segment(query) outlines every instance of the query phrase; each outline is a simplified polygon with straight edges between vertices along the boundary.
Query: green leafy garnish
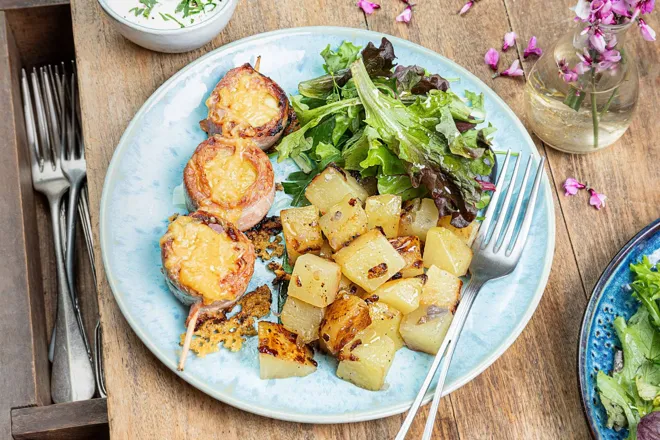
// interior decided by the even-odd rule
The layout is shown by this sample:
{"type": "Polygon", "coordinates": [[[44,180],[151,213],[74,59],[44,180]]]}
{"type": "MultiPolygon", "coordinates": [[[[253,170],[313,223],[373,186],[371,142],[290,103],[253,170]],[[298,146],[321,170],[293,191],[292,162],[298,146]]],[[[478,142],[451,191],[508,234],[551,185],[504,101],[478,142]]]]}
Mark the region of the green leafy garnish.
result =
{"type": "Polygon", "coordinates": [[[154,7],[158,4],[158,0],[138,0],[143,7],[135,7],[130,9],[129,12],[133,13],[137,17],[141,15],[145,18],[149,18],[150,15],[154,7]]]}
{"type": "Polygon", "coordinates": [[[325,63],[323,67],[327,74],[333,74],[347,68],[356,60],[359,55],[361,47],[353,45],[351,42],[344,41],[335,52],[332,50],[329,44],[321,53],[325,63]]]}

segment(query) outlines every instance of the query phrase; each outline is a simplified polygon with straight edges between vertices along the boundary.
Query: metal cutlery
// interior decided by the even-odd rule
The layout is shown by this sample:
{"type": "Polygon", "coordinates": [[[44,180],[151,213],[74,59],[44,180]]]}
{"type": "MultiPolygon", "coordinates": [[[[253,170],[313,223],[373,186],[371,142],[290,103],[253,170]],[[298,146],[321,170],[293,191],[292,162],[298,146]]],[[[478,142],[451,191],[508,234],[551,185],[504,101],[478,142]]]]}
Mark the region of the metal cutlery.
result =
{"type": "Polygon", "coordinates": [[[504,277],[512,273],[519,261],[529,234],[545,160],[543,157],[537,166],[533,185],[525,204],[525,198],[533,158],[529,158],[521,184],[516,187],[516,181],[520,160],[516,160],[505,197],[501,207],[497,210],[499,199],[504,187],[511,154],[509,149],[503,163],[496,187],[477,236],[472,246],[474,256],[470,266],[471,277],[463,292],[454,317],[446,336],[416,397],[395,439],[404,440],[417,412],[436,373],[442,362],[440,373],[422,439],[427,440],[431,439],[440,399],[453,354],[461,332],[478,293],[488,281],[504,277]],[[509,213],[511,200],[516,188],[520,188],[513,211],[509,213]],[[520,216],[524,205],[524,215],[520,221],[520,216]]]}
{"type": "Polygon", "coordinates": [[[22,73],[22,91],[29,152],[31,160],[33,187],[47,197],[50,211],[58,277],[58,290],[56,327],[57,335],[54,353],[51,380],[51,394],[54,402],[65,402],[88,399],[94,395],[94,380],[92,368],[70,292],[64,263],[63,246],[61,241],[60,216],[63,195],[68,191],[70,185],[62,170],[57,143],[58,118],[50,99],[45,106],[43,96],[54,99],[52,85],[43,72],[40,76],[35,69],[31,75],[32,91],[25,69],[22,73]]]}

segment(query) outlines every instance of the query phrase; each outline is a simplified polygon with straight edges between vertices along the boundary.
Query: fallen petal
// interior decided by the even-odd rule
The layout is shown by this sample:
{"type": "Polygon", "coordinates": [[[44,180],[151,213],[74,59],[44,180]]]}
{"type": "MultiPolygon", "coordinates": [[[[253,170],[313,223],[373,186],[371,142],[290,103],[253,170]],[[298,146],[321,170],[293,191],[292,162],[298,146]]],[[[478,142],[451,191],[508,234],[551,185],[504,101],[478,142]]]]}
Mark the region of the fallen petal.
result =
{"type": "Polygon", "coordinates": [[[597,193],[593,188],[589,188],[589,192],[591,196],[589,202],[589,204],[599,210],[605,207],[605,201],[607,197],[603,194],[597,193]]]}
{"type": "Polygon", "coordinates": [[[639,24],[640,30],[644,39],[647,41],[655,41],[656,39],[656,34],[654,30],[649,26],[647,25],[643,19],[639,19],[639,24]]]}
{"type": "Polygon", "coordinates": [[[474,3],[473,1],[469,1],[459,10],[458,15],[463,15],[469,11],[472,7],[474,3]]]}
{"type": "Polygon", "coordinates": [[[402,22],[409,23],[412,17],[412,8],[409,4],[401,14],[400,14],[396,17],[396,21],[398,22],[402,22]]]}
{"type": "Polygon", "coordinates": [[[525,59],[531,55],[541,56],[543,52],[541,48],[537,47],[537,40],[535,36],[532,36],[529,41],[527,47],[524,51],[523,56],[525,59]]]}
{"type": "Polygon", "coordinates": [[[494,48],[490,48],[486,53],[484,59],[485,63],[493,70],[497,71],[499,59],[499,54],[494,48]]]}
{"type": "Polygon", "coordinates": [[[368,15],[372,14],[376,9],[380,9],[381,6],[379,4],[375,3],[365,0],[358,0],[357,5],[360,8],[368,15]]]}
{"type": "Polygon", "coordinates": [[[509,68],[499,74],[501,76],[506,76],[513,77],[522,76],[524,75],[524,71],[519,67],[520,63],[518,59],[515,59],[509,68]]]}
{"type": "Polygon", "coordinates": [[[504,40],[502,48],[503,51],[505,51],[510,47],[514,46],[516,41],[517,36],[515,32],[509,32],[504,35],[504,40]]]}
{"type": "Polygon", "coordinates": [[[587,186],[574,178],[569,177],[563,184],[563,187],[565,191],[565,196],[572,196],[576,194],[581,189],[583,189],[587,186]]]}

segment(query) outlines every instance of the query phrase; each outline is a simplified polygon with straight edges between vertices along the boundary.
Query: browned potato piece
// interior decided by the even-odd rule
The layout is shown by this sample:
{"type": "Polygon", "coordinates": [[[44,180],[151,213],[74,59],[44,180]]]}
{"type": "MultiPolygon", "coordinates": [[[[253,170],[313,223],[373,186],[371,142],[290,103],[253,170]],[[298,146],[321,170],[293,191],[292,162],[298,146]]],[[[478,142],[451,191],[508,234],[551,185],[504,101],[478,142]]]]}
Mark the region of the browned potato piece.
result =
{"type": "Polygon", "coordinates": [[[440,307],[449,309],[453,313],[454,313],[459,300],[462,285],[462,281],[454,275],[435,266],[431,266],[426,272],[427,280],[422,290],[422,294],[420,300],[420,305],[435,305],[440,307]]]}
{"type": "Polygon", "coordinates": [[[291,296],[287,298],[282,310],[280,317],[282,323],[286,329],[298,335],[305,344],[311,343],[319,338],[319,329],[320,323],[325,313],[325,309],[313,306],[305,302],[291,296]]]}
{"type": "Polygon", "coordinates": [[[416,236],[402,236],[388,240],[399,254],[404,258],[406,265],[399,273],[405,278],[415,277],[424,273],[424,268],[421,250],[420,238],[416,236]]]}
{"type": "Polygon", "coordinates": [[[331,305],[326,308],[325,314],[320,326],[320,337],[319,342],[322,348],[327,352],[333,355],[337,355],[347,342],[351,341],[358,332],[371,324],[371,320],[367,303],[357,296],[343,293],[331,305]]]}
{"type": "Polygon", "coordinates": [[[368,231],[367,223],[368,221],[366,213],[362,207],[362,202],[358,199],[350,195],[348,195],[337,204],[332,206],[325,215],[322,216],[319,222],[322,230],[330,245],[335,251],[340,249],[358,236],[368,231]]]}
{"type": "Polygon", "coordinates": [[[368,197],[365,203],[365,210],[368,217],[368,225],[369,229],[373,229],[377,227],[381,227],[386,237],[390,239],[398,236],[402,200],[400,196],[387,194],[368,197]]]}
{"type": "Polygon", "coordinates": [[[405,202],[402,208],[401,215],[401,219],[399,229],[399,235],[407,236],[412,235],[418,236],[423,243],[426,239],[426,235],[429,229],[436,226],[439,218],[439,212],[433,200],[428,198],[416,199],[405,202]]]}
{"type": "Polygon", "coordinates": [[[323,239],[319,223],[319,216],[318,209],[312,205],[304,207],[282,210],[280,214],[283,233],[285,240],[287,252],[290,264],[294,264],[299,255],[310,253],[318,254],[323,246],[323,239]]]}
{"type": "Polygon", "coordinates": [[[453,314],[449,310],[432,305],[423,305],[411,313],[404,316],[400,326],[400,333],[408,347],[413,350],[420,351],[433,355],[437,353],[445,337],[453,318],[453,314]]]}
{"type": "Polygon", "coordinates": [[[362,235],[336,253],[334,257],[335,261],[341,265],[344,275],[361,287],[370,292],[374,290],[384,283],[405,266],[405,261],[393,247],[379,229],[374,229],[362,235]]]}
{"type": "Polygon", "coordinates": [[[424,265],[427,268],[434,265],[459,277],[467,274],[473,255],[471,248],[467,246],[463,240],[447,229],[440,227],[435,227],[428,230],[427,240],[423,255],[424,265]]]}
{"type": "Polygon", "coordinates": [[[243,232],[260,222],[268,211],[274,199],[275,189],[273,168],[267,155],[251,142],[239,139],[226,139],[219,136],[214,136],[199,144],[184,170],[184,185],[187,209],[191,211],[200,209],[214,214],[232,222],[243,232]]]}
{"type": "Polygon", "coordinates": [[[265,321],[260,321],[258,325],[258,336],[259,340],[258,347],[261,379],[270,379],[306,376],[316,371],[317,365],[313,358],[313,351],[305,345],[297,343],[297,335],[287,330],[283,325],[265,321]]]}
{"type": "Polygon", "coordinates": [[[317,307],[324,307],[333,302],[338,291],[341,277],[341,273],[340,266],[333,262],[312,254],[305,254],[298,258],[294,267],[288,289],[288,295],[299,299],[317,307]]]}
{"type": "Polygon", "coordinates": [[[337,371],[337,376],[362,388],[374,391],[382,389],[388,372],[393,360],[396,350],[395,344],[388,336],[379,334],[370,327],[356,335],[355,339],[346,345],[342,350],[339,356],[340,361],[337,371]]]}
{"type": "Polygon", "coordinates": [[[251,140],[262,150],[266,150],[279,140],[288,124],[290,118],[289,103],[286,93],[273,81],[255,70],[247,63],[242,66],[230,70],[216,86],[206,103],[209,110],[208,117],[200,122],[200,127],[211,136],[217,134],[227,138],[247,138],[251,140]]]}
{"type": "Polygon", "coordinates": [[[368,328],[374,330],[380,335],[388,336],[395,343],[395,350],[400,349],[404,344],[403,340],[399,332],[400,325],[403,315],[400,311],[389,305],[383,302],[377,301],[375,302],[369,302],[369,310],[372,323],[368,328]]]}
{"type": "Polygon", "coordinates": [[[347,196],[350,196],[363,201],[368,197],[367,191],[347,172],[342,169],[331,164],[310,182],[305,191],[306,198],[320,210],[324,215],[330,208],[338,203],[347,196]]]}
{"type": "Polygon", "coordinates": [[[476,237],[479,230],[479,223],[475,222],[470,224],[464,228],[457,228],[451,225],[451,216],[444,216],[439,219],[437,226],[443,227],[449,230],[455,234],[464,241],[467,246],[471,247],[476,237]]]}

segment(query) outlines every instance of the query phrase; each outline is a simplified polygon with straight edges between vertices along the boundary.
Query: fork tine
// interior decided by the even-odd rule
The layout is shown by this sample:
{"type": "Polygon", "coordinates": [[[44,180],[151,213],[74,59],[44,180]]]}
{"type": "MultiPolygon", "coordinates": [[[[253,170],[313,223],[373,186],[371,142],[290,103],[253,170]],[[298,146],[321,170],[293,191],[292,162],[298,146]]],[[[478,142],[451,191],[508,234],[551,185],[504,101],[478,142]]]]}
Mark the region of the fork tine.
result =
{"type": "Polygon", "coordinates": [[[499,251],[500,247],[498,243],[501,232],[506,223],[510,218],[507,216],[511,199],[516,186],[517,173],[519,168],[520,160],[516,160],[513,171],[505,197],[498,217],[494,219],[495,225],[493,233],[487,245],[493,249],[494,252],[499,251]]]}
{"type": "Polygon", "coordinates": [[[49,78],[47,69],[43,68],[41,69],[42,79],[44,84],[46,100],[46,108],[48,112],[49,122],[50,122],[49,127],[54,144],[59,137],[59,126],[58,115],[54,98],[53,94],[53,90],[51,87],[51,82],[49,78]]]}
{"type": "Polygon", "coordinates": [[[537,168],[533,187],[530,194],[526,207],[524,219],[518,235],[512,245],[512,250],[507,253],[507,257],[515,253],[515,258],[518,258],[522,252],[528,237],[534,212],[540,184],[542,178],[545,159],[546,158],[542,157],[537,168]]]}
{"type": "Polygon", "coordinates": [[[22,69],[21,85],[23,98],[24,113],[26,124],[26,135],[27,133],[29,151],[33,168],[36,164],[40,171],[43,167],[43,159],[39,151],[38,138],[36,134],[36,129],[33,106],[30,91],[30,87],[25,69],[22,69]]]}
{"type": "Polygon", "coordinates": [[[51,166],[53,166],[51,151],[50,141],[46,124],[45,110],[44,107],[42,97],[41,87],[36,69],[34,67],[31,76],[32,86],[35,100],[37,133],[39,140],[39,146],[41,150],[42,157],[46,160],[51,161],[51,166]]]}
{"type": "Polygon", "coordinates": [[[492,218],[502,189],[504,185],[508,165],[511,155],[511,150],[509,149],[506,155],[500,171],[495,190],[489,203],[488,207],[484,216],[485,218],[481,225],[473,248],[476,249],[481,246],[482,243],[485,243],[492,218]]]}
{"type": "Polygon", "coordinates": [[[75,145],[75,108],[76,94],[75,77],[75,73],[71,73],[70,92],[70,97],[68,118],[67,133],[68,140],[67,145],[68,157],[73,160],[76,156],[75,145]]]}
{"type": "Polygon", "coordinates": [[[520,191],[512,214],[510,217],[511,220],[507,229],[503,240],[502,241],[502,246],[505,246],[505,252],[510,248],[511,240],[515,231],[518,221],[519,215],[525,196],[527,188],[527,184],[532,164],[533,156],[530,155],[526,167],[520,187],[520,191]]]}

